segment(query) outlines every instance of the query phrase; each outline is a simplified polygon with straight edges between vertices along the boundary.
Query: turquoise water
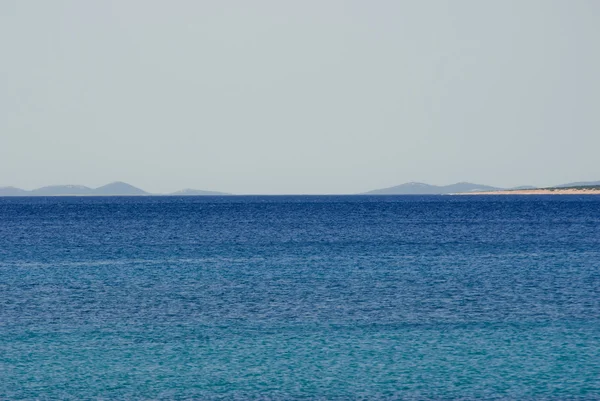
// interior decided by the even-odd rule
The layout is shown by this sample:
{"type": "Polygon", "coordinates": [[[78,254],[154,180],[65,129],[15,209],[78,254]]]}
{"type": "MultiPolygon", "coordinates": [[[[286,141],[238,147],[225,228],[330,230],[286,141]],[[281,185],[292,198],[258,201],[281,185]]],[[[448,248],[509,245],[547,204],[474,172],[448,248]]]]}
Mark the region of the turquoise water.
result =
{"type": "Polygon", "coordinates": [[[500,197],[330,197],[56,198],[0,198],[0,399],[215,399],[266,400],[321,399],[388,399],[443,400],[466,399],[587,400],[600,399],[600,196],[500,197]]]}

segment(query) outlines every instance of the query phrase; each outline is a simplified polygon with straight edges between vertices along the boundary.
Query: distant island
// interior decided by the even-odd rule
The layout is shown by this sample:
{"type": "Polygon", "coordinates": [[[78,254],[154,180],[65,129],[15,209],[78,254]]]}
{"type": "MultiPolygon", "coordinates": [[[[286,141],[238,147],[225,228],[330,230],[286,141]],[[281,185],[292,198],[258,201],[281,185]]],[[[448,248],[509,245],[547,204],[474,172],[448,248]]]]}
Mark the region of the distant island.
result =
{"type": "Polygon", "coordinates": [[[542,188],[531,186],[522,186],[510,188],[503,188],[465,182],[442,186],[431,185],[418,182],[411,182],[391,187],[374,190],[364,193],[366,195],[444,195],[457,194],[466,195],[470,194],[477,195],[491,194],[495,195],[508,194],[514,195],[521,194],[567,194],[580,193],[591,194],[600,193],[600,181],[593,181],[591,182],[576,182],[557,185],[552,187],[542,188]]]}
{"type": "Polygon", "coordinates": [[[600,194],[600,185],[584,185],[580,186],[567,186],[563,187],[559,186],[546,188],[520,189],[515,189],[491,191],[487,191],[467,193],[457,193],[454,195],[589,195],[596,195],[600,194]]]}
{"type": "Polygon", "coordinates": [[[439,186],[418,182],[410,182],[401,185],[380,189],[373,190],[365,193],[367,195],[435,195],[467,192],[484,191],[492,191],[502,189],[495,187],[464,182],[443,186],[439,186]]]}
{"type": "MultiPolygon", "coordinates": [[[[533,186],[523,186],[508,188],[504,188],[466,182],[462,182],[444,186],[439,186],[416,182],[411,182],[391,187],[373,190],[359,195],[520,195],[551,194],[555,195],[566,194],[600,194],[600,181],[592,181],[588,182],[576,182],[541,188],[533,186]]],[[[170,193],[151,193],[127,183],[118,181],[96,188],[79,185],[59,185],[47,186],[31,190],[26,190],[14,187],[0,187],[0,197],[87,196],[231,196],[231,193],[192,189],[184,189],[170,193]]]]}
{"type": "Polygon", "coordinates": [[[182,196],[231,195],[221,192],[186,189],[167,194],[153,194],[145,191],[139,188],[124,182],[115,182],[96,188],[92,188],[80,185],[58,185],[48,186],[28,191],[14,187],[0,187],[0,197],[15,196],[148,196],[152,195],[157,196],[182,196]]]}

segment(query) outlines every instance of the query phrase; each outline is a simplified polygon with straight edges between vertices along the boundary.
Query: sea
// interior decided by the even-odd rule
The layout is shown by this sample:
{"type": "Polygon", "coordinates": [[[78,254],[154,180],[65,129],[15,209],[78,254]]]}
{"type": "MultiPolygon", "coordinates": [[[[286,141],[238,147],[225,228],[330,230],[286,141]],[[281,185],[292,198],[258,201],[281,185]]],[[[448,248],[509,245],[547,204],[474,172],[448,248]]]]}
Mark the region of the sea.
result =
{"type": "Polygon", "coordinates": [[[550,195],[546,196],[267,196],[191,197],[44,197],[0,198],[0,400],[600,400],[600,195],[550,195]]]}

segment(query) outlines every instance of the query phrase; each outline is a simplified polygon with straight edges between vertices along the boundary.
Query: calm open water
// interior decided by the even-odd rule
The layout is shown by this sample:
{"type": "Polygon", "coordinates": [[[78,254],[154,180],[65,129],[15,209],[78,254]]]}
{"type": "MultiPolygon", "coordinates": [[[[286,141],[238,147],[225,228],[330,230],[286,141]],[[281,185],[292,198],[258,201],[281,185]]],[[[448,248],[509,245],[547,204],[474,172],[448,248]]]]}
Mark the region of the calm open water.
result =
{"type": "Polygon", "coordinates": [[[600,196],[449,197],[449,196],[256,197],[0,198],[0,399],[102,399],[377,400],[523,399],[527,400],[600,399],[600,196]]]}

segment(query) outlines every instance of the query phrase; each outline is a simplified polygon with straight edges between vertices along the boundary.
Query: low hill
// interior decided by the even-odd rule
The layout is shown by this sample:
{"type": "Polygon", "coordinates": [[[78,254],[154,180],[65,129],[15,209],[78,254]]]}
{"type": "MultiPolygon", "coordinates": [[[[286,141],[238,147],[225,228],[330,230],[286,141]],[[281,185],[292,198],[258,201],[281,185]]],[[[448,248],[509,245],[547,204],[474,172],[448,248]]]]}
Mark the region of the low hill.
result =
{"type": "Polygon", "coordinates": [[[575,182],[557,185],[552,188],[563,188],[584,187],[593,187],[600,186],[600,181],[586,181],[582,182],[575,182]]]}
{"type": "Polygon", "coordinates": [[[36,189],[29,191],[29,195],[34,196],[50,196],[73,195],[92,195],[94,191],[93,189],[85,186],[77,185],[55,185],[53,186],[48,186],[36,189]]]}
{"type": "Polygon", "coordinates": [[[495,187],[465,182],[462,182],[445,186],[439,186],[416,182],[411,182],[392,187],[374,190],[366,193],[372,195],[431,195],[457,193],[484,191],[492,191],[502,189],[495,187]]]}
{"type": "Polygon", "coordinates": [[[131,185],[123,182],[115,182],[95,189],[86,186],[78,185],[55,185],[38,188],[30,191],[14,187],[6,187],[0,188],[0,196],[109,196],[113,195],[120,196],[149,195],[149,193],[131,185]]]}
{"type": "Polygon", "coordinates": [[[122,196],[145,195],[149,195],[149,193],[139,188],[133,186],[124,182],[114,182],[109,184],[102,186],[93,190],[93,195],[104,196],[117,195],[122,196]]]}
{"type": "Polygon", "coordinates": [[[16,187],[9,186],[7,187],[0,187],[0,196],[28,196],[30,192],[16,187]]]}
{"type": "MultiPolygon", "coordinates": [[[[124,182],[115,182],[96,188],[92,188],[80,185],[55,185],[38,188],[30,191],[10,186],[4,187],[0,187],[0,197],[5,196],[142,196],[151,194],[139,188],[124,182]]],[[[229,195],[231,194],[214,191],[208,191],[192,189],[185,189],[169,194],[164,194],[170,196],[186,196],[229,195]]]]}

